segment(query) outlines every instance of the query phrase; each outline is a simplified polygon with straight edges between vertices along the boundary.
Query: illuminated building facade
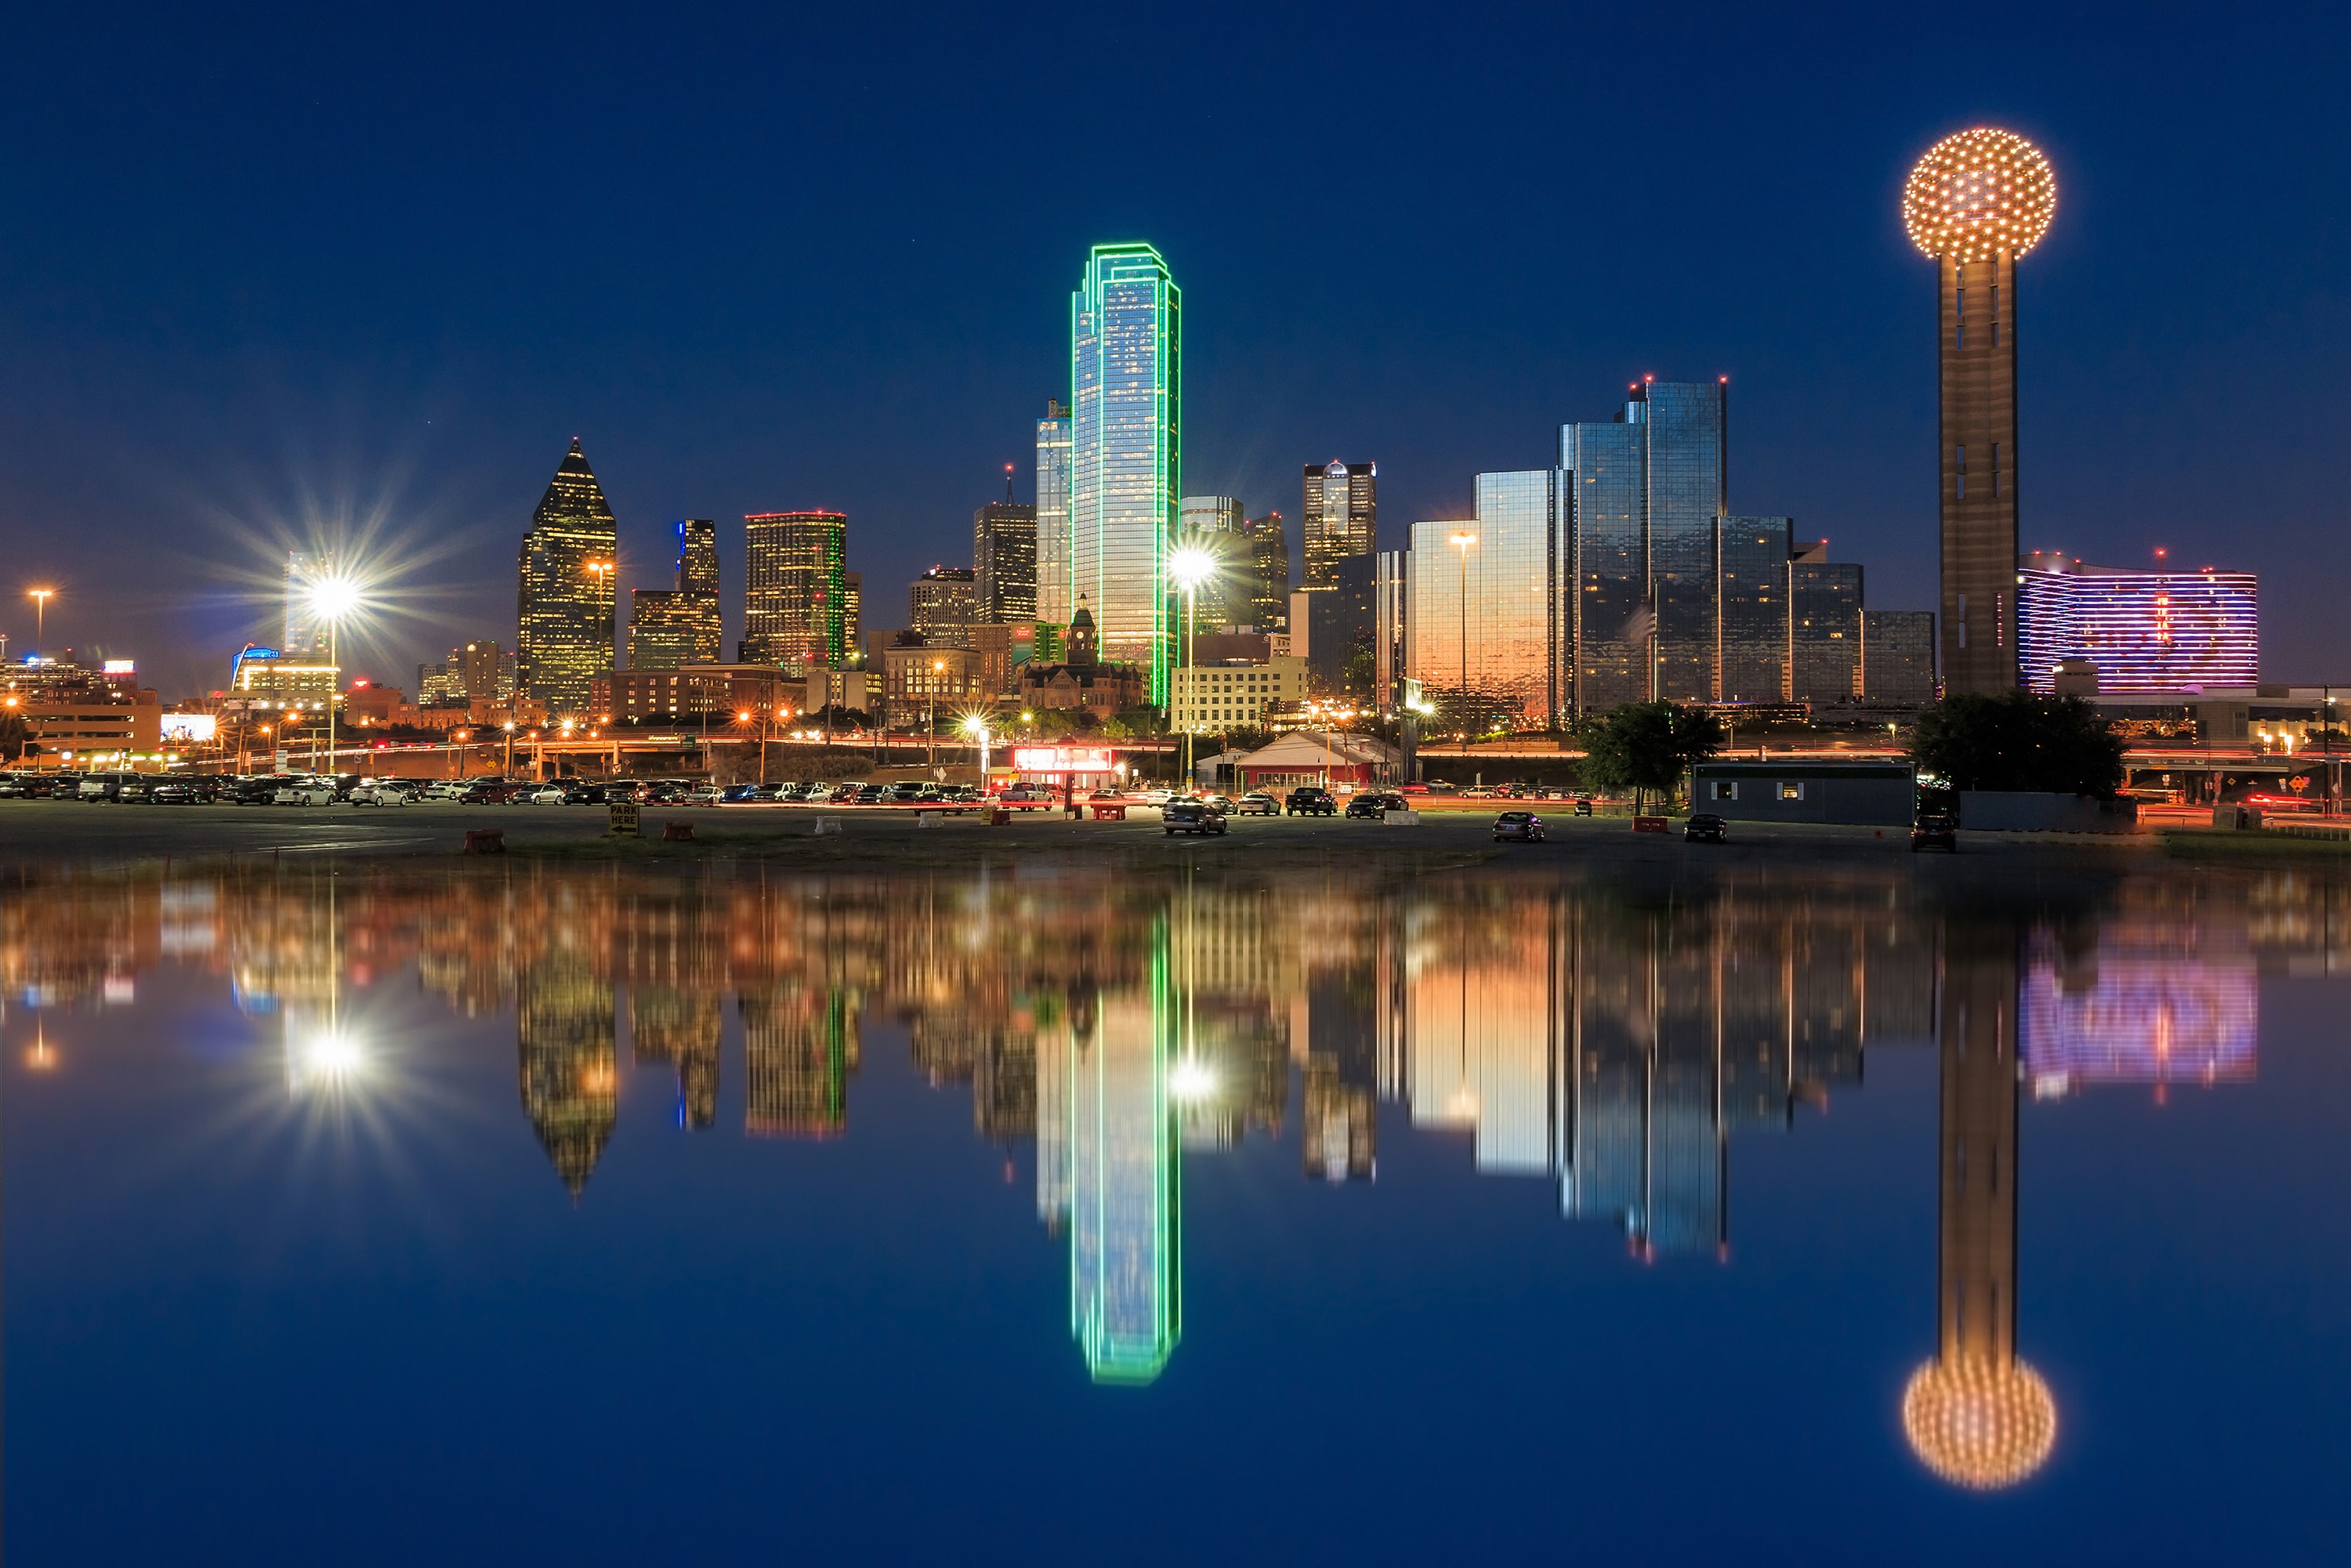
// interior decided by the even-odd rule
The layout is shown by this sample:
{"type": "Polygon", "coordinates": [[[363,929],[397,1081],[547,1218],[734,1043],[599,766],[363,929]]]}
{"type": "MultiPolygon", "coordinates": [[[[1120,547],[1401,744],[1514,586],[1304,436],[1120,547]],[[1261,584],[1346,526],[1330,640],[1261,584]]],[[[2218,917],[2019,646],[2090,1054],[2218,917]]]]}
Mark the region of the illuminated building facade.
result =
{"type": "Polygon", "coordinates": [[[674,669],[688,664],[714,664],[722,656],[719,576],[714,519],[684,519],[674,524],[678,546],[671,590],[633,590],[630,615],[629,666],[633,669],[674,669]]]}
{"type": "Polygon", "coordinates": [[[482,638],[452,649],[444,663],[418,666],[418,706],[424,707],[453,707],[478,704],[507,706],[512,703],[516,691],[517,661],[514,655],[502,651],[496,642],[482,638]]]}
{"type": "Polygon", "coordinates": [[[1641,429],[1648,580],[1654,629],[1652,695],[1659,699],[1705,702],[1716,698],[1717,591],[1715,548],[1719,519],[1727,513],[1727,381],[1711,383],[1646,382],[1634,388],[1623,417],[1641,429]]]}
{"type": "Polygon", "coordinates": [[[1288,603],[1290,588],[1290,555],[1283,517],[1276,510],[1245,524],[1249,558],[1255,573],[1249,620],[1260,632],[1284,631],[1288,626],[1288,603]]]}
{"type": "Polygon", "coordinates": [[[593,679],[615,668],[617,538],[615,518],[575,437],[538,505],[518,556],[517,683],[521,695],[555,714],[580,713],[588,707],[593,679]]]}
{"type": "Polygon", "coordinates": [[[333,577],[335,565],[333,555],[296,550],[288,552],[284,591],[283,633],[278,652],[287,658],[324,662],[329,652],[329,628],[317,615],[313,596],[316,583],[333,577]]]}
{"type": "Polygon", "coordinates": [[[1824,543],[1801,548],[1787,567],[1788,582],[1790,699],[1815,705],[1848,705],[1859,695],[1862,672],[1863,569],[1857,564],[1830,562],[1824,543]]]}
{"type": "Polygon", "coordinates": [[[1147,244],[1095,246],[1071,304],[1072,377],[1071,458],[1072,596],[1089,602],[1098,626],[1102,658],[1143,669],[1151,704],[1165,703],[1172,626],[1165,564],[1181,492],[1181,296],[1161,255],[1147,244]]]}
{"type": "Polygon", "coordinates": [[[2086,565],[2053,551],[2026,556],[2017,573],[2018,634],[2023,685],[2036,692],[2052,693],[2058,664],[2068,660],[2086,661],[2096,667],[2100,693],[2130,693],[2257,685],[2259,640],[2257,577],[2248,572],[2136,571],[2086,565]]]}
{"type": "Polygon", "coordinates": [[[847,519],[845,514],[827,511],[799,511],[746,516],[745,635],[738,648],[739,662],[770,664],[798,673],[837,664],[850,650],[845,560],[847,519]]]}
{"type": "Polygon", "coordinates": [[[1333,587],[1339,582],[1339,563],[1348,559],[1371,555],[1377,547],[1377,464],[1334,461],[1304,465],[1301,537],[1305,568],[1304,585],[1309,588],[1333,587]]]}
{"type": "Polygon", "coordinates": [[[1548,727],[1558,703],[1555,635],[1561,607],[1554,603],[1554,549],[1562,501],[1562,476],[1551,469],[1478,475],[1474,519],[1415,523],[1405,635],[1407,674],[1439,709],[1445,725],[1481,731],[1499,722],[1512,727],[1548,727]]]}
{"type": "Polygon", "coordinates": [[[844,661],[856,661],[863,644],[862,610],[862,572],[843,571],[843,637],[844,661]]]}
{"type": "Polygon", "coordinates": [[[1573,601],[1561,618],[1554,657],[1573,674],[1563,695],[1575,715],[1604,713],[1623,703],[1646,701],[1650,695],[1650,612],[1644,488],[1644,428],[1621,420],[1613,423],[1570,423],[1561,429],[1559,466],[1572,489],[1570,595],[1573,601]]]}
{"type": "Polygon", "coordinates": [[[1192,626],[1186,630],[1215,632],[1226,626],[1252,623],[1256,569],[1249,555],[1244,510],[1239,500],[1229,497],[1184,497],[1179,503],[1178,547],[1204,550],[1215,560],[1216,570],[1192,594],[1192,626]]]}
{"type": "Polygon", "coordinates": [[[2018,557],[2017,339],[2016,264],[2045,233],[2056,203],[2054,179],[2047,161],[2029,141],[2005,131],[1980,127],[1945,138],[1928,152],[1910,174],[1904,195],[1905,225],[1918,249],[1938,262],[1942,674],[1948,693],[1998,695],[2020,685],[2015,569],[2018,557]]]}
{"type": "Polygon", "coordinates": [[[839,988],[812,989],[797,984],[780,984],[741,995],[737,1003],[744,1022],[745,1131],[751,1135],[831,1139],[846,1132],[847,1080],[857,1063],[857,1028],[848,997],[839,988]]]}
{"type": "Polygon", "coordinates": [[[1073,612],[1076,595],[1071,528],[1071,422],[1068,406],[1059,399],[1050,399],[1046,416],[1037,422],[1035,452],[1037,619],[1056,626],[1066,625],[1073,612]]]}
{"type": "Polygon", "coordinates": [[[1409,619],[1411,554],[1410,550],[1378,552],[1375,563],[1374,598],[1374,638],[1372,701],[1376,711],[1384,715],[1396,711],[1405,702],[1409,666],[1405,630],[1409,619]]]}
{"type": "Polygon", "coordinates": [[[1010,500],[1008,480],[1007,499],[977,507],[973,517],[974,620],[980,624],[1034,622],[1038,614],[1038,508],[1010,500]]]}
{"type": "Polygon", "coordinates": [[[1920,707],[1930,706],[1937,700],[1935,621],[1931,612],[1865,611],[1862,619],[1863,697],[1871,704],[1920,707]]]}
{"type": "Polygon", "coordinates": [[[517,988],[516,1008],[522,1103],[533,1128],[566,1188],[576,1198],[580,1195],[617,1121],[617,1061],[614,1038],[615,999],[611,984],[591,971],[586,952],[569,946],[554,948],[523,972],[517,988]]]}
{"type": "Polygon", "coordinates": [[[980,618],[975,570],[970,568],[935,566],[909,586],[909,626],[929,644],[944,647],[970,647],[972,627],[980,618]]]}
{"type": "Polygon", "coordinates": [[[1720,519],[1717,551],[1719,583],[1718,648],[1719,700],[1726,703],[1771,704],[1787,700],[1790,629],[1789,584],[1793,521],[1784,517],[1725,517],[1720,519]]]}

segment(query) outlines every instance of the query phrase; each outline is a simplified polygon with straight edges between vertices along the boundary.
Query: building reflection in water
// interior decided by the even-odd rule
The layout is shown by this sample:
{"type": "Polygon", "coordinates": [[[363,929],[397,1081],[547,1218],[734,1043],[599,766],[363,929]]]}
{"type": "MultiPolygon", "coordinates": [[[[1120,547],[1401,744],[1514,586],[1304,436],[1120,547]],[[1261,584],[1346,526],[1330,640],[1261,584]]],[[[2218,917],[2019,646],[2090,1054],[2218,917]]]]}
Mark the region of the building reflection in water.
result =
{"type": "Polygon", "coordinates": [[[282,1045],[296,1089],[319,1082],[300,1041],[334,1036],[339,997],[407,974],[460,1014],[514,1013],[523,1113],[567,1189],[581,1195],[618,1122],[617,1022],[625,1016],[632,1061],[667,1079],[680,1128],[714,1129],[727,1072],[739,1071],[746,1134],[820,1139],[845,1136],[868,1018],[905,1027],[916,1073],[943,1092],[969,1092],[974,1135],[1033,1157],[1037,1218],[1070,1249],[1071,1331],[1096,1378],[1148,1383],[1181,1339],[1183,1161],[1287,1134],[1295,1084],[1301,1176],[1319,1185],[1374,1182],[1383,1133],[1458,1137],[1480,1173],[1553,1183],[1563,1217],[1618,1226],[1639,1257],[1721,1256],[1731,1239],[1731,1145],[1860,1084],[1871,1050],[1937,1044],[1943,1060],[1942,1288],[1938,1352],[1905,1402],[1909,1434],[1936,1472],[1975,1485],[2029,1474],[2054,1439],[2045,1390],[2013,1354],[2018,1061],[2043,1099],[2107,1082],[2222,1085],[2255,1073],[2260,975],[2346,973],[2340,888],[2305,876],[2125,879],[2086,912],[1959,915],[1923,902],[1906,868],[1774,883],[1720,883],[1640,901],[1591,882],[1485,873],[1400,880],[1329,871],[1292,879],[1152,881],[1032,863],[954,875],[784,874],[750,865],[675,877],[534,866],[80,876],[0,903],[0,983],[8,1000],[37,1009],[122,1000],[157,963],[214,973],[282,1045]],[[739,1070],[725,1061],[729,1013],[741,1026],[739,1070]]]}
{"type": "Polygon", "coordinates": [[[2054,1443],[2057,1413],[2047,1385],[2016,1354],[2017,1292],[2019,926],[2014,919],[1953,915],[1944,925],[1945,989],[1940,1045],[1938,1343],[1936,1357],[1914,1375],[1903,1396],[1905,1434],[1923,1463],[1945,1480],[1973,1489],[1995,1489],[2021,1482],[2043,1464],[2054,1443]]]}

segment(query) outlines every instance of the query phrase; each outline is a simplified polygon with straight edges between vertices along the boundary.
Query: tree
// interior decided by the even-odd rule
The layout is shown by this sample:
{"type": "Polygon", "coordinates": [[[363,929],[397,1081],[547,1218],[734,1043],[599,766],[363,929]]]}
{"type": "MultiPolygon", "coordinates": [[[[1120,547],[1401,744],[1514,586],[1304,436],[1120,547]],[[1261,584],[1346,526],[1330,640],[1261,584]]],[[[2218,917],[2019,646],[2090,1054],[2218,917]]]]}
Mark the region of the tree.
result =
{"type": "Polygon", "coordinates": [[[1919,717],[1910,755],[1923,774],[1932,774],[1953,789],[2035,791],[2111,797],[2122,782],[2124,742],[2091,704],[2078,697],[2047,696],[2019,691],[1995,695],[1951,695],[1919,717]]]}
{"type": "Polygon", "coordinates": [[[30,737],[29,727],[25,718],[17,712],[0,713],[0,761],[14,763],[19,759],[30,737]]]}
{"type": "Polygon", "coordinates": [[[1660,701],[1619,706],[1604,716],[1585,720],[1577,730],[1587,753],[1580,773],[1586,785],[1605,789],[1633,789],[1637,815],[1646,791],[1675,792],[1690,767],[1719,753],[1726,740],[1721,724],[1706,710],[1660,701]]]}

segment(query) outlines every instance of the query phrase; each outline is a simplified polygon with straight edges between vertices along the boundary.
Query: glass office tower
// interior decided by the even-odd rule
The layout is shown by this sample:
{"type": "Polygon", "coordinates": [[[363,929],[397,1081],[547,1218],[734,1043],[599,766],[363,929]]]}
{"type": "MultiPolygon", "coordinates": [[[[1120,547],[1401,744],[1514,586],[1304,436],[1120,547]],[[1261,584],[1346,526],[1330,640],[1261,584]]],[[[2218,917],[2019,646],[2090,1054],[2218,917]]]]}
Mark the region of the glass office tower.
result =
{"type": "Polygon", "coordinates": [[[746,633],[737,650],[740,661],[802,670],[837,666],[850,650],[845,561],[846,516],[838,512],[807,511],[746,516],[746,633]]]}
{"type": "Polygon", "coordinates": [[[1036,618],[1057,626],[1065,626],[1074,612],[1070,501],[1071,481],[1071,421],[1068,407],[1059,399],[1049,400],[1047,415],[1037,422],[1035,472],[1036,496],[1036,618]]]}
{"type": "Polygon", "coordinates": [[[1290,591],[1290,555],[1282,515],[1276,510],[1245,524],[1256,580],[1251,608],[1254,624],[1260,632],[1287,630],[1289,596],[1290,591]]]}
{"type": "Polygon", "coordinates": [[[1870,703],[1927,706],[1936,700],[1935,655],[1935,621],[1932,612],[1865,612],[1863,615],[1863,695],[1870,703]]]}
{"type": "Polygon", "coordinates": [[[1010,500],[1008,476],[1007,500],[983,505],[973,515],[974,564],[977,619],[982,622],[1006,624],[1033,622],[1037,617],[1038,580],[1037,555],[1039,535],[1036,507],[1010,500]]]}
{"type": "Polygon", "coordinates": [[[1562,507],[1561,477],[1549,469],[1477,476],[1478,517],[1468,521],[1425,521],[1414,524],[1405,630],[1406,673],[1437,707],[1443,727],[1480,731],[1499,721],[1513,728],[1549,728],[1559,701],[1554,668],[1554,543],[1562,507]]]}
{"type": "Polygon", "coordinates": [[[1827,562],[1824,544],[1791,560],[1788,569],[1790,699],[1813,704],[1852,703],[1860,690],[1863,585],[1863,569],[1857,564],[1827,562]]]}
{"type": "Polygon", "coordinates": [[[1573,473],[1571,542],[1573,607],[1566,619],[1560,663],[1573,673],[1568,704],[1577,715],[1603,713],[1622,703],[1646,701],[1650,694],[1650,624],[1643,478],[1643,427],[1621,422],[1611,423],[1573,423],[1562,426],[1559,467],[1573,473]]]}
{"type": "Polygon", "coordinates": [[[1227,624],[1251,624],[1256,596],[1255,570],[1249,548],[1242,503],[1232,497],[1184,497],[1180,502],[1179,536],[1184,546],[1206,549],[1217,562],[1216,573],[1196,590],[1193,612],[1196,629],[1214,632],[1227,624]]]}
{"type": "Polygon", "coordinates": [[[1301,535],[1305,562],[1304,586],[1311,588],[1336,586],[1341,560],[1372,554],[1376,547],[1377,464],[1336,461],[1304,465],[1301,535]]]}
{"type": "Polygon", "coordinates": [[[526,696],[555,714],[578,714],[588,709],[593,680],[615,669],[617,523],[576,438],[541,498],[518,556],[517,679],[526,696]]]}
{"type": "Polygon", "coordinates": [[[1086,599],[1097,623],[1102,657],[1146,671],[1150,703],[1165,703],[1172,626],[1165,563],[1180,494],[1180,293],[1163,257],[1148,244],[1095,246],[1071,304],[1072,384],[1071,509],[1073,592],[1086,599]]]}
{"type": "Polygon", "coordinates": [[[1711,383],[1644,382],[1627,404],[1626,420],[1645,427],[1643,482],[1655,643],[1653,696],[1681,702],[1713,699],[1717,582],[1714,556],[1719,519],[1727,512],[1727,381],[1711,383]]]}
{"type": "Polygon", "coordinates": [[[1787,589],[1792,523],[1788,517],[1721,517],[1717,555],[1719,578],[1718,624],[1719,700],[1727,703],[1778,703],[1787,700],[1789,620],[1787,589]]]}

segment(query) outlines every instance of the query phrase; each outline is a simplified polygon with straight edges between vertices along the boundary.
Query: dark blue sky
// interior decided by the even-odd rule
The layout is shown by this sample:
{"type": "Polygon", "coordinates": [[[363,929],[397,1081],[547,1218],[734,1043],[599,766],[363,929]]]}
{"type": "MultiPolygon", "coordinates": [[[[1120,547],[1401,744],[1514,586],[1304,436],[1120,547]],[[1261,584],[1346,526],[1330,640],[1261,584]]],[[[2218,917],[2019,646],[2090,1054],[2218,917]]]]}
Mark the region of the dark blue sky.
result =
{"type": "Polygon", "coordinates": [[[580,435],[620,517],[632,580],[662,580],[667,518],[719,517],[733,625],[746,510],[845,507],[875,625],[904,617],[903,580],[936,559],[968,559],[968,516],[1015,461],[1027,496],[1031,420],[1067,382],[1066,301],[1091,241],[1144,236],[1163,247],[1186,293],[1186,487],[1297,514],[1301,463],[1342,456],[1382,465],[1384,535],[1467,508],[1474,472],[1547,464],[1561,419],[1604,418],[1633,377],[1732,377],[1732,507],[1783,513],[1865,566],[1874,607],[1928,607],[1934,584],[1932,271],[1900,233],[1899,181],[1920,150],[1950,129],[1994,121],[2036,140],[2057,168],[2061,210],[2022,281],[2024,542],[2129,565],[2165,543],[2176,560],[2262,571],[2269,677],[2351,680],[2335,635],[2344,568],[2350,153],[2339,12],[2187,9],[1332,8],[771,8],[677,16],[577,6],[546,11],[40,12],[14,19],[0,68],[0,625],[21,648],[32,627],[16,578],[59,582],[49,640],[137,655],[170,692],[220,684],[231,652],[271,613],[240,591],[280,532],[348,509],[437,553],[410,570],[409,618],[354,658],[390,677],[461,633],[512,638],[514,546],[569,437],[580,435]]]}

